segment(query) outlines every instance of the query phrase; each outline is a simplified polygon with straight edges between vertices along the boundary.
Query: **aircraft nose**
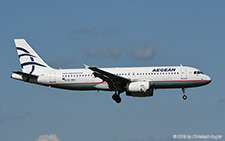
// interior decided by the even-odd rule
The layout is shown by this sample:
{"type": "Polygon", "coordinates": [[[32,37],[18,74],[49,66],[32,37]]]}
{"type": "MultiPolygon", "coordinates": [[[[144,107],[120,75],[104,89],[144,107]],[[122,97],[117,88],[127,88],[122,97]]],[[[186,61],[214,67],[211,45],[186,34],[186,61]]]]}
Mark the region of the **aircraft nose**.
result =
{"type": "Polygon", "coordinates": [[[208,84],[213,80],[208,76],[206,74],[206,79],[205,80],[207,81],[207,85],[208,84]]]}

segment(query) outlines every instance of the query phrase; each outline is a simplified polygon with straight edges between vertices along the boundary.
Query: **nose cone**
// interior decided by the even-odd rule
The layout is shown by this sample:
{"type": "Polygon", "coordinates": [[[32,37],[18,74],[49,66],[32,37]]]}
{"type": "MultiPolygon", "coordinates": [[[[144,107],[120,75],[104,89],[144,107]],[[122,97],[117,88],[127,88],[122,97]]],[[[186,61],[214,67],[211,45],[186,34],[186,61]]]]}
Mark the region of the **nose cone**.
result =
{"type": "Polygon", "coordinates": [[[205,80],[207,83],[208,84],[213,80],[208,76],[206,74],[205,79],[205,80]]]}

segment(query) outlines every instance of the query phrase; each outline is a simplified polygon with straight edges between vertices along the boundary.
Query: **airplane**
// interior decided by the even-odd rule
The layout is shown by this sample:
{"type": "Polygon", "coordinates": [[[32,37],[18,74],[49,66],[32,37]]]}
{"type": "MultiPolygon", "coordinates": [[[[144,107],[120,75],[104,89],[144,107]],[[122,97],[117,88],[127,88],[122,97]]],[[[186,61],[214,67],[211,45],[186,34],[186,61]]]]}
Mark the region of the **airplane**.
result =
{"type": "Polygon", "coordinates": [[[159,89],[163,89],[178,88],[182,89],[183,98],[185,101],[188,97],[185,94],[187,88],[203,86],[208,84],[211,82],[211,78],[198,69],[196,68],[185,66],[174,66],[140,67],[103,68],[99,68],[94,66],[83,65],[86,66],[82,69],[55,69],[46,64],[44,61],[26,41],[25,39],[14,39],[15,44],[19,59],[21,65],[22,71],[13,71],[11,78],[22,81],[41,85],[51,87],[70,90],[81,90],[112,91],[116,92],[112,95],[112,99],[117,103],[120,103],[122,100],[120,96],[121,93],[125,92],[127,96],[140,97],[149,97],[153,96],[154,90],[159,89]]]}

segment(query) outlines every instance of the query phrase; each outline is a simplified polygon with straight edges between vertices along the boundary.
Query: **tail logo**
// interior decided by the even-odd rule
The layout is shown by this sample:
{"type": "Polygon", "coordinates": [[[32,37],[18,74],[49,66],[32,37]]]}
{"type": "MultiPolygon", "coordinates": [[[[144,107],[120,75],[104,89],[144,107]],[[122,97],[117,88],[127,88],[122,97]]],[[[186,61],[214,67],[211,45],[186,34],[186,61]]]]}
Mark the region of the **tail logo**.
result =
{"type": "Polygon", "coordinates": [[[30,52],[25,49],[20,47],[16,47],[16,49],[21,51],[25,53],[19,54],[18,58],[19,56],[19,60],[21,57],[26,57],[26,56],[30,57],[30,60],[32,61],[28,62],[21,63],[21,68],[23,68],[25,66],[32,65],[32,70],[31,68],[30,74],[32,74],[34,72],[35,68],[35,66],[47,67],[45,65],[38,63],[34,61],[34,58],[36,58],[36,56],[30,54],[30,52]]]}

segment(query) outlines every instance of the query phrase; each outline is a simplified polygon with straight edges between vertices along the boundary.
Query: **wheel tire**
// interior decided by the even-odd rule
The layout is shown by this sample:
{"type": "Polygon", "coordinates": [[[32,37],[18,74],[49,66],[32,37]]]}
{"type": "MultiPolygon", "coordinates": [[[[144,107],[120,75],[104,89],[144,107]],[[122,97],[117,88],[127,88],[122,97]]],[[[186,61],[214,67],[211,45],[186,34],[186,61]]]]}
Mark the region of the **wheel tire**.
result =
{"type": "Polygon", "coordinates": [[[123,100],[120,98],[121,97],[116,94],[115,93],[112,97],[112,99],[117,103],[119,103],[123,100]]]}
{"type": "Polygon", "coordinates": [[[115,101],[118,103],[120,103],[122,100],[119,95],[115,101]]]}
{"type": "Polygon", "coordinates": [[[186,100],[187,98],[187,96],[185,95],[183,95],[183,99],[186,100]]]}
{"type": "Polygon", "coordinates": [[[116,101],[118,97],[117,93],[116,95],[115,93],[113,96],[112,94],[112,99],[116,101]]]}

